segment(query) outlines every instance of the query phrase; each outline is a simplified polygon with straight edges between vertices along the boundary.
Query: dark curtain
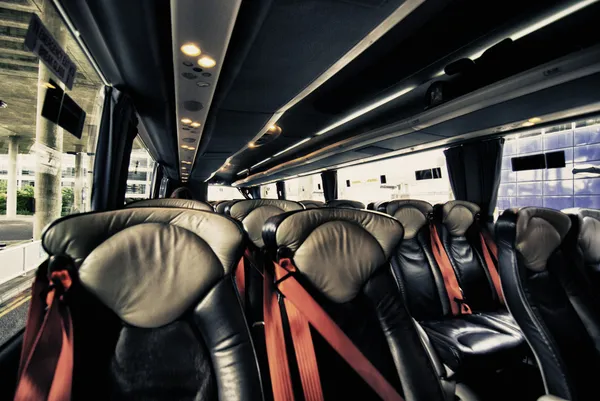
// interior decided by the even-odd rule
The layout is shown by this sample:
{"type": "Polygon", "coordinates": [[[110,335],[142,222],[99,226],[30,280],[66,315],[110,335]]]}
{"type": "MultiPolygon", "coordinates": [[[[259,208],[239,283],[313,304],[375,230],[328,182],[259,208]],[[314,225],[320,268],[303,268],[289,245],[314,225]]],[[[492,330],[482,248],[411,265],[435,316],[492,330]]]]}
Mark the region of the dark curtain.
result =
{"type": "Polygon", "coordinates": [[[325,201],[328,202],[332,200],[337,199],[337,170],[332,170],[330,171],[326,171],[321,173],[321,177],[323,186],[325,201]]]}
{"type": "Polygon", "coordinates": [[[133,141],[138,133],[137,126],[137,119],[133,103],[129,97],[113,87],[106,87],[104,103],[98,137],[94,167],[92,198],[92,209],[97,211],[117,209],[123,207],[125,198],[127,177],[133,141]]]}
{"type": "Polygon", "coordinates": [[[284,181],[279,181],[277,182],[276,183],[276,187],[277,191],[278,199],[283,200],[287,199],[286,198],[286,194],[285,183],[284,181]]]}
{"type": "Polygon", "coordinates": [[[261,197],[260,186],[257,186],[249,188],[249,192],[251,199],[261,199],[261,197]]]}
{"type": "Polygon", "coordinates": [[[249,188],[247,188],[239,187],[238,189],[245,199],[251,199],[250,197],[250,193],[249,188]]]}
{"type": "Polygon", "coordinates": [[[208,183],[203,182],[203,181],[196,180],[192,180],[188,183],[187,187],[189,188],[193,195],[193,199],[202,201],[206,201],[207,199],[208,183]]]}
{"type": "Polygon", "coordinates": [[[500,178],[504,137],[450,148],[445,151],[446,161],[451,185],[455,199],[468,201],[478,204],[481,209],[481,216],[487,216],[487,222],[493,222],[493,214],[496,204],[500,178]]]}

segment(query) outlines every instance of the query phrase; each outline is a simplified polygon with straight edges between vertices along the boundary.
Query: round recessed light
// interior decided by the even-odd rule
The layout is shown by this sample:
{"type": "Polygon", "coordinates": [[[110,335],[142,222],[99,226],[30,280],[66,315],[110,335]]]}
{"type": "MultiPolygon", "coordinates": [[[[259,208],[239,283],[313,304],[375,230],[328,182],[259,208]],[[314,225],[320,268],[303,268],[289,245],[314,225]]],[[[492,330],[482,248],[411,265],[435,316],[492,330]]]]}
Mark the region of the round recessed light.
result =
{"type": "Polygon", "coordinates": [[[198,87],[209,87],[210,85],[210,83],[205,81],[199,81],[196,83],[198,87]]]}
{"type": "Polygon", "coordinates": [[[202,76],[207,77],[211,77],[212,75],[212,74],[208,72],[204,72],[203,74],[202,72],[202,76]]]}
{"type": "Polygon", "coordinates": [[[187,167],[183,166],[180,168],[183,170],[187,170],[187,167]]]}
{"type": "Polygon", "coordinates": [[[192,43],[187,43],[183,45],[182,45],[180,49],[185,55],[195,57],[195,56],[199,56],[201,54],[201,50],[200,49],[196,44],[192,43]]]}
{"type": "Polygon", "coordinates": [[[200,127],[201,125],[201,123],[197,122],[192,122],[191,125],[191,127],[196,128],[200,127]]]}
{"type": "Polygon", "coordinates": [[[248,145],[249,148],[255,148],[256,146],[256,144],[254,142],[250,142],[248,145]]]}
{"type": "Polygon", "coordinates": [[[192,122],[192,120],[188,118],[183,118],[179,121],[181,121],[181,123],[186,124],[191,124],[192,122]]]}
{"type": "Polygon", "coordinates": [[[216,65],[216,61],[212,58],[209,56],[204,56],[200,58],[199,58],[197,62],[198,64],[199,65],[204,68],[211,68],[215,66],[216,65]]]}
{"type": "Polygon", "coordinates": [[[182,64],[187,67],[192,67],[193,65],[194,64],[188,61],[184,61],[182,64]]]}
{"type": "Polygon", "coordinates": [[[193,70],[194,71],[199,73],[203,71],[203,69],[198,67],[194,67],[193,70]]]}

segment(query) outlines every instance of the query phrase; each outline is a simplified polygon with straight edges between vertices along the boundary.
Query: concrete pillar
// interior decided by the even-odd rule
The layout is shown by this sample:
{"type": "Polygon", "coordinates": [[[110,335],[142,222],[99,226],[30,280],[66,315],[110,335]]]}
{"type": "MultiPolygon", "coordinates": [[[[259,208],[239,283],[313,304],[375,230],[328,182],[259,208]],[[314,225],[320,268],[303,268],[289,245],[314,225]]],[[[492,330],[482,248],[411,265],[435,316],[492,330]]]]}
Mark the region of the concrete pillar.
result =
{"type": "Polygon", "coordinates": [[[17,214],[17,186],[18,166],[17,162],[18,152],[18,137],[14,136],[9,137],[8,152],[9,163],[8,168],[8,174],[6,208],[6,214],[7,218],[15,218],[17,214]]]}
{"type": "MultiPolygon", "coordinates": [[[[59,153],[58,162],[58,170],[55,174],[44,169],[37,157],[35,189],[35,209],[33,235],[35,239],[40,239],[43,229],[50,223],[61,215],[62,203],[61,183],[63,140],[63,129],[41,116],[46,89],[44,85],[51,77],[56,83],[60,82],[40,60],[38,77],[37,94],[36,139],[36,144],[41,144],[53,149],[59,153]]],[[[62,21],[54,9],[51,0],[43,0],[38,3],[41,7],[41,18],[44,24],[64,50],[68,32],[62,21]]]]}
{"type": "Polygon", "coordinates": [[[82,148],[81,144],[76,146],[75,163],[75,171],[74,194],[74,212],[78,213],[84,211],[83,206],[83,194],[84,182],[85,178],[84,176],[83,157],[82,148]]]}

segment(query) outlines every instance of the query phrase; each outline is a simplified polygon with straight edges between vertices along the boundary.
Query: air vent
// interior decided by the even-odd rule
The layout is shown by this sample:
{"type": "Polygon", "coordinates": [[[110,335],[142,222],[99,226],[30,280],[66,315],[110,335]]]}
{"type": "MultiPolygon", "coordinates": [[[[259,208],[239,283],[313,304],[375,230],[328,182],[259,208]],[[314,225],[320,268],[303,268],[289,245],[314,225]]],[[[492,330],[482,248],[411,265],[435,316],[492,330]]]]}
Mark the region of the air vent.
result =
{"type": "Polygon", "coordinates": [[[191,143],[195,142],[195,138],[191,138],[187,137],[189,138],[182,138],[183,143],[184,142],[191,143]]]}
{"type": "Polygon", "coordinates": [[[204,107],[201,102],[190,100],[186,101],[184,101],[184,108],[189,111],[194,112],[204,109],[202,108],[204,107]]]}
{"type": "Polygon", "coordinates": [[[184,78],[189,79],[193,79],[197,78],[197,75],[193,73],[189,72],[185,72],[181,74],[184,78]]]}

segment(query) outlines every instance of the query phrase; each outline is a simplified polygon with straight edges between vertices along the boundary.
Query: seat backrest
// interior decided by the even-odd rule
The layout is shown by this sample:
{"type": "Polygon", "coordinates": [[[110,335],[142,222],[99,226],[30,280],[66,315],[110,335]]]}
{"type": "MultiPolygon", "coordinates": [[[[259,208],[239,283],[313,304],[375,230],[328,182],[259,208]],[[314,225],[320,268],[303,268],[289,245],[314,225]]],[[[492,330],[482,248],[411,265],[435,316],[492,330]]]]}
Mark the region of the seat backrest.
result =
{"type": "Polygon", "coordinates": [[[466,301],[473,311],[485,311],[496,310],[499,306],[499,301],[494,289],[493,284],[486,267],[481,251],[481,246],[479,240],[479,231],[477,225],[480,209],[476,204],[464,201],[450,201],[442,205],[435,205],[433,215],[440,238],[456,274],[457,279],[464,294],[466,301]]]}
{"type": "Polygon", "coordinates": [[[180,400],[206,399],[247,400],[263,399],[254,350],[231,273],[243,252],[243,232],[233,220],[213,212],[170,208],[152,208],[146,207],[68,216],[52,223],[43,235],[42,243],[50,258],[60,257],[61,262],[72,265],[75,277],[67,296],[73,318],[75,357],[72,398],[89,400],[130,399],[180,400]]]}
{"type": "Polygon", "coordinates": [[[271,217],[282,213],[304,209],[303,205],[297,202],[285,200],[265,199],[257,199],[255,200],[248,200],[238,201],[230,207],[229,212],[231,217],[241,222],[252,244],[258,248],[262,248],[264,244],[262,236],[262,228],[267,219],[271,217]]]}
{"type": "Polygon", "coordinates": [[[133,202],[126,205],[126,208],[137,207],[161,207],[184,208],[189,209],[200,210],[213,211],[212,206],[207,203],[200,201],[188,199],[168,198],[159,198],[155,199],[142,200],[133,202]]]}
{"type": "Polygon", "coordinates": [[[578,236],[577,241],[577,245],[574,250],[574,255],[578,260],[579,266],[583,268],[586,279],[596,288],[600,289],[600,246],[598,241],[600,237],[600,210],[584,208],[565,209],[563,212],[568,214],[571,219],[573,226],[577,227],[578,236]]]}
{"type": "Polygon", "coordinates": [[[499,267],[503,291],[508,307],[519,325],[533,350],[543,377],[546,393],[570,400],[587,400],[597,398],[597,373],[600,369],[600,309],[597,301],[598,287],[590,291],[571,253],[579,246],[577,239],[581,237],[596,253],[600,246],[600,232],[573,227],[568,216],[560,212],[545,208],[527,207],[519,210],[506,210],[499,219],[496,228],[499,256],[499,267]]]}
{"type": "Polygon", "coordinates": [[[241,200],[223,200],[225,201],[220,201],[216,204],[214,205],[214,209],[216,213],[223,214],[227,214],[226,209],[232,205],[241,200]]]}
{"type": "MultiPolygon", "coordinates": [[[[439,400],[443,398],[441,386],[420,340],[414,321],[407,312],[392,275],[390,259],[403,234],[402,225],[396,220],[383,214],[349,209],[322,208],[283,214],[269,219],[265,225],[263,233],[266,251],[278,258],[291,258],[298,270],[297,279],[383,375],[408,400],[439,400]]],[[[312,331],[313,338],[325,399],[378,399],[361,378],[345,364],[316,331],[312,331]]]]}
{"type": "Polygon", "coordinates": [[[323,207],[325,206],[325,202],[318,201],[314,200],[302,200],[298,202],[303,205],[305,208],[306,209],[310,209],[323,207]]]}
{"type": "Polygon", "coordinates": [[[350,200],[334,199],[336,200],[331,200],[326,203],[326,207],[344,208],[363,209],[367,208],[366,207],[364,203],[358,201],[350,200]]]}
{"type": "Polygon", "coordinates": [[[451,312],[442,276],[432,252],[429,225],[430,215],[433,209],[432,205],[427,202],[419,200],[396,200],[378,204],[378,211],[388,214],[400,221],[404,228],[404,239],[396,249],[392,258],[392,265],[399,286],[412,316],[419,320],[430,318],[438,318],[451,312]]]}

